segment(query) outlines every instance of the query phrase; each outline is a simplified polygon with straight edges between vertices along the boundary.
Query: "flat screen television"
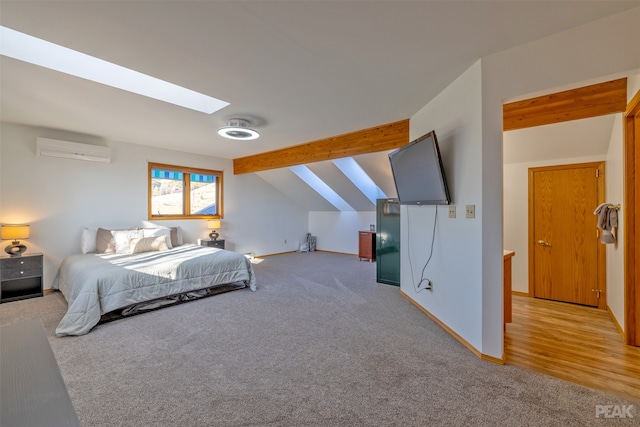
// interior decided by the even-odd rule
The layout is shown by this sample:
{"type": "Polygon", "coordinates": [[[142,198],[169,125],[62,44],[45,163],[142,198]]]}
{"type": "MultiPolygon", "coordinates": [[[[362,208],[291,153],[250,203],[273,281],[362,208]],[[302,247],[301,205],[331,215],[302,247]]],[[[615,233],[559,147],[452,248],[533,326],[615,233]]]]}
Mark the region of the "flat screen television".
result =
{"type": "Polygon", "coordinates": [[[435,131],[431,131],[406,145],[390,153],[389,158],[399,201],[403,205],[449,205],[451,201],[435,131]]]}

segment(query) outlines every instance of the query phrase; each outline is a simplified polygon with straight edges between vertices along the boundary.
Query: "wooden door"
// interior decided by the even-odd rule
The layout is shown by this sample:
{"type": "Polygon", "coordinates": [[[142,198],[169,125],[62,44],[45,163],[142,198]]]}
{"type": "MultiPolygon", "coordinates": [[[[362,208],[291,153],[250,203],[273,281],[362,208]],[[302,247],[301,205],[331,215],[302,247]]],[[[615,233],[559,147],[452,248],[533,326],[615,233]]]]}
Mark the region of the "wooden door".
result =
{"type": "Polygon", "coordinates": [[[530,265],[530,292],[534,297],[605,308],[605,253],[601,246],[597,225],[597,218],[593,212],[603,199],[604,183],[604,163],[587,163],[581,164],[534,168],[529,169],[529,207],[530,239],[529,245],[530,265]]]}

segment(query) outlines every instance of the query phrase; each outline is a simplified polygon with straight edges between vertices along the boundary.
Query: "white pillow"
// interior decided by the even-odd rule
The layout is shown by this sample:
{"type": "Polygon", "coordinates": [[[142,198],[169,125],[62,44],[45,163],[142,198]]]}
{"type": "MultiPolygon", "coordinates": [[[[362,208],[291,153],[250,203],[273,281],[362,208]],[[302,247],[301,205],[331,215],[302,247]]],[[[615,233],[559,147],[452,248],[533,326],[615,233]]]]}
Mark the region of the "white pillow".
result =
{"type": "Polygon", "coordinates": [[[129,240],[136,238],[144,238],[142,229],[136,229],[134,230],[112,230],[111,232],[114,238],[115,244],[115,254],[126,254],[131,253],[130,248],[129,240]]]}
{"type": "Polygon", "coordinates": [[[148,237],[154,237],[165,236],[166,240],[167,248],[170,249],[172,248],[171,239],[170,235],[171,231],[169,228],[143,228],[143,237],[147,238],[148,237]]]}
{"type": "Polygon", "coordinates": [[[175,229],[176,236],[177,242],[177,246],[180,246],[184,244],[183,239],[182,233],[180,227],[174,227],[175,229]]]}
{"type": "Polygon", "coordinates": [[[169,229],[171,233],[170,237],[171,241],[171,245],[174,247],[183,245],[183,239],[180,227],[174,226],[176,227],[168,227],[151,222],[146,220],[142,220],[141,223],[143,228],[158,228],[169,229]]]}
{"type": "Polygon", "coordinates": [[[85,227],[82,231],[81,236],[81,253],[85,254],[90,253],[96,253],[96,241],[97,229],[89,229],[85,227]]]}
{"type": "Polygon", "coordinates": [[[168,228],[166,229],[170,228],[159,224],[144,220],[141,221],[143,229],[144,228],[168,228]]]}
{"type": "Polygon", "coordinates": [[[167,245],[167,237],[163,236],[153,236],[155,237],[134,238],[129,240],[129,249],[130,253],[140,253],[156,251],[166,251],[169,249],[167,245]]]}

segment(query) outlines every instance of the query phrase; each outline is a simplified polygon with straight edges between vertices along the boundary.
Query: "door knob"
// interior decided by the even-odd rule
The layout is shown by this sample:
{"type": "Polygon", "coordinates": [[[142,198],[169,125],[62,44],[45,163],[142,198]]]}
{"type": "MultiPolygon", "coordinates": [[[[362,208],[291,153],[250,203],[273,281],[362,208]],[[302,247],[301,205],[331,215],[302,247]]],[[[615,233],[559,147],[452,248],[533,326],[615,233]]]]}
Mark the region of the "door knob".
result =
{"type": "Polygon", "coordinates": [[[547,242],[546,242],[543,240],[538,240],[538,242],[537,243],[542,246],[551,246],[551,244],[547,242]]]}

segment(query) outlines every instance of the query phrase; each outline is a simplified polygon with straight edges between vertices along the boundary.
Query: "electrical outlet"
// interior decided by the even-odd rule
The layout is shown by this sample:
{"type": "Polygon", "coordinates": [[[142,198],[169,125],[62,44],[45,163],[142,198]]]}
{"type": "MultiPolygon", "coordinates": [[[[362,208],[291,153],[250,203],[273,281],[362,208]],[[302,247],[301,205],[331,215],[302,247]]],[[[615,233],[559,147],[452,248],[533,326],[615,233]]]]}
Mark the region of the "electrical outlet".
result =
{"type": "Polygon", "coordinates": [[[287,240],[285,238],[284,243],[285,244],[287,244],[287,240]]]}
{"type": "Polygon", "coordinates": [[[475,218],[475,205],[466,205],[466,218],[475,218]]]}
{"type": "Polygon", "coordinates": [[[456,218],[456,209],[455,205],[451,205],[450,207],[449,205],[448,216],[450,218],[456,218]]]}
{"type": "Polygon", "coordinates": [[[422,280],[420,284],[418,284],[418,290],[422,290],[426,289],[431,290],[433,289],[432,284],[432,283],[428,278],[427,280],[426,278],[422,280]]]}

